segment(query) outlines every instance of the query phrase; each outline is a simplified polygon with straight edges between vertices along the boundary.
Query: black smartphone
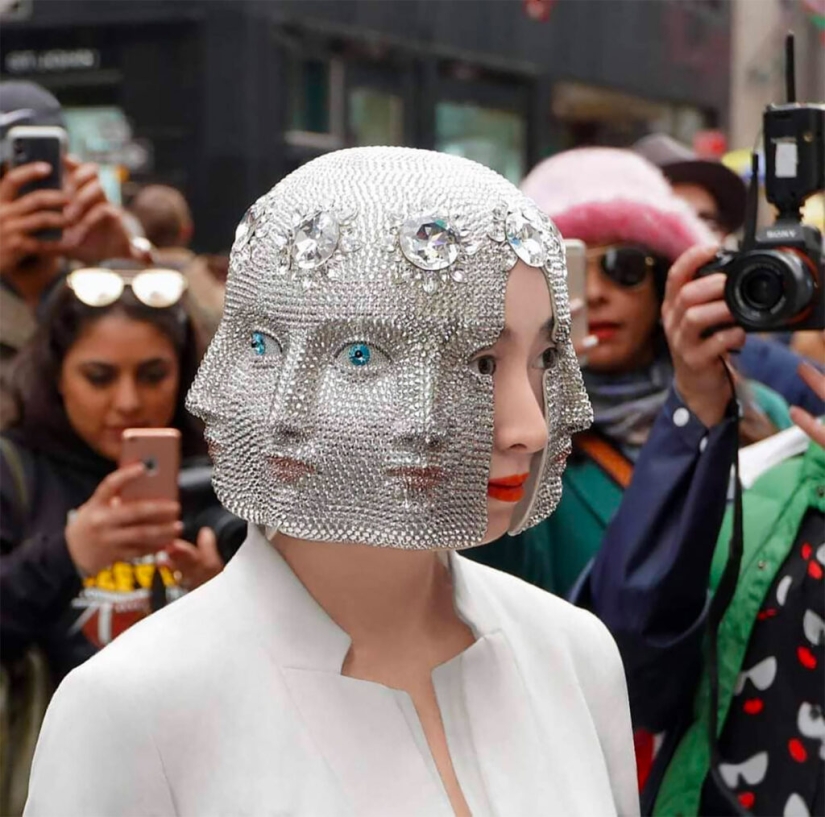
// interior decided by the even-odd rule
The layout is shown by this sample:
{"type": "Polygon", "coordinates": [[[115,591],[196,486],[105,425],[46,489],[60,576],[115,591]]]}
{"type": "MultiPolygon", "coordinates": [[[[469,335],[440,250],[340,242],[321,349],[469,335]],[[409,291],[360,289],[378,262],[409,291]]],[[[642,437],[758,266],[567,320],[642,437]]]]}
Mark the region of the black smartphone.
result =
{"type": "MultiPolygon", "coordinates": [[[[28,183],[21,187],[18,195],[23,196],[36,190],[45,189],[61,190],[63,179],[63,159],[66,152],[67,138],[65,129],[55,126],[15,126],[10,129],[7,135],[11,150],[10,162],[13,168],[36,162],[44,162],[49,164],[53,170],[48,176],[28,183]]],[[[60,241],[63,231],[55,227],[32,234],[42,241],[60,241]]]]}

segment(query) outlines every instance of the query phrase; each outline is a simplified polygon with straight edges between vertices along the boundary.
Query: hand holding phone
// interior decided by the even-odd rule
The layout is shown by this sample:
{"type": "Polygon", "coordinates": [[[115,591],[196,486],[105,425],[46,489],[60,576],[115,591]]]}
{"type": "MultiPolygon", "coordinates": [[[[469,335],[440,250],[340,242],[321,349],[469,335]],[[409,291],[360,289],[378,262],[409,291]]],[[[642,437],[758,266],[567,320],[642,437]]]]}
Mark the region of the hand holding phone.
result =
{"type": "Polygon", "coordinates": [[[145,470],[143,475],[123,486],[119,497],[124,500],[161,499],[178,501],[178,476],[180,461],[181,434],[176,428],[134,428],[123,431],[120,463],[121,467],[139,463],[143,464],[145,470]]]}
{"type": "MultiPolygon", "coordinates": [[[[23,168],[29,165],[49,165],[50,171],[27,178],[17,189],[17,198],[23,198],[39,191],[63,192],[63,167],[67,143],[66,131],[62,127],[48,126],[17,126],[10,129],[7,136],[10,146],[10,163],[13,168],[23,168]]],[[[63,223],[53,223],[30,230],[30,234],[41,241],[61,241],[63,223]]],[[[47,211],[49,206],[41,201],[41,207],[47,211]]]]}
{"type": "Polygon", "coordinates": [[[119,561],[131,561],[153,554],[166,547],[182,534],[183,526],[179,520],[180,506],[176,501],[165,499],[122,501],[122,497],[129,485],[142,479],[145,473],[143,463],[133,463],[110,474],[100,483],[92,496],[71,514],[65,529],[65,538],[69,554],[74,564],[84,575],[93,576],[104,568],[119,561]]]}
{"type": "Polygon", "coordinates": [[[581,364],[584,365],[587,350],[598,344],[596,338],[589,334],[586,293],[587,268],[586,249],[585,243],[576,239],[566,239],[564,243],[566,253],[568,294],[571,313],[571,341],[581,364]]]}

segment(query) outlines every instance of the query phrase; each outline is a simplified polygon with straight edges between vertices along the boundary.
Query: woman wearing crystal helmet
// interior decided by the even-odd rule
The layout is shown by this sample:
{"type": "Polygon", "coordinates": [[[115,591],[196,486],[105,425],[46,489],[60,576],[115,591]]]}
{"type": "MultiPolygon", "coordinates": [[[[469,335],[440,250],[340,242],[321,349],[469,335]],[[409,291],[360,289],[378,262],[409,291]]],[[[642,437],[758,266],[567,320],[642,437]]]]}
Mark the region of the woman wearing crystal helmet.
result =
{"type": "Polygon", "coordinates": [[[515,187],[492,171],[462,158],[402,148],[361,148],[325,155],[294,172],[254,205],[240,225],[232,253],[225,313],[189,396],[190,409],[205,420],[220,500],[250,522],[247,541],[220,576],[131,630],[63,682],[47,715],[34,763],[27,814],[141,815],[276,814],[325,815],[598,815],[639,813],[624,671],[612,637],[595,617],[512,577],[461,558],[458,551],[537,523],[556,506],[571,434],[590,423],[591,412],[571,344],[563,248],[555,228],[515,187]]]}

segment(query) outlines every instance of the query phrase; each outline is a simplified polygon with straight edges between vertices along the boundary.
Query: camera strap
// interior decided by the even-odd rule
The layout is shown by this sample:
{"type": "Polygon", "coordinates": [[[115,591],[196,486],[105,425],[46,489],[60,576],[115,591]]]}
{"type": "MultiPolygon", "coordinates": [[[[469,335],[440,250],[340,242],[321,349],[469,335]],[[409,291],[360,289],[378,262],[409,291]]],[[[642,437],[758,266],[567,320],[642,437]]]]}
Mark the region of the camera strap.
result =
{"type": "MultiPolygon", "coordinates": [[[[718,743],[719,680],[718,669],[718,631],[724,616],[735,594],[743,555],[743,501],[739,465],[739,431],[740,413],[737,411],[737,427],[733,467],[734,489],[733,522],[727,562],[709,607],[707,627],[708,646],[707,667],[709,686],[709,702],[708,735],[710,754],[709,777],[721,799],[729,806],[731,814],[746,817],[752,813],[744,807],[722,779],[719,770],[721,759],[718,743]]],[[[733,394],[736,394],[734,378],[727,361],[722,359],[726,376],[733,394]]]]}

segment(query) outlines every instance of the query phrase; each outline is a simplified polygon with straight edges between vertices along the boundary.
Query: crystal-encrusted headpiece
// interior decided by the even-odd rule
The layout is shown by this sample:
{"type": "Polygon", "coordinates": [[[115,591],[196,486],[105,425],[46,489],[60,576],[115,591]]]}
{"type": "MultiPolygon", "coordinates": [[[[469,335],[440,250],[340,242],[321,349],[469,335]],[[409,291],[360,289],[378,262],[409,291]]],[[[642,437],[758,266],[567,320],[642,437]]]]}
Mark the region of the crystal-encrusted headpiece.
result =
{"type": "Polygon", "coordinates": [[[443,154],[400,148],[361,148],[328,154],[295,171],[251,207],[238,231],[231,258],[224,317],[189,396],[189,409],[204,419],[215,456],[214,485],[224,505],[241,516],[298,538],[406,548],[461,548],[481,543],[486,529],[487,487],[493,443],[493,382],[467,365],[477,352],[494,344],[502,329],[508,273],[519,259],[544,272],[554,311],[558,364],[545,375],[544,396],[549,435],[546,451],[534,458],[527,496],[516,510],[515,531],[534,524],[551,512],[560,496],[560,476],[571,433],[588,425],[590,410],[570,341],[563,246],[553,225],[509,181],[475,162],[443,154]]]}

